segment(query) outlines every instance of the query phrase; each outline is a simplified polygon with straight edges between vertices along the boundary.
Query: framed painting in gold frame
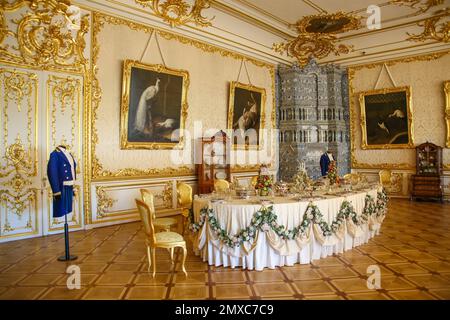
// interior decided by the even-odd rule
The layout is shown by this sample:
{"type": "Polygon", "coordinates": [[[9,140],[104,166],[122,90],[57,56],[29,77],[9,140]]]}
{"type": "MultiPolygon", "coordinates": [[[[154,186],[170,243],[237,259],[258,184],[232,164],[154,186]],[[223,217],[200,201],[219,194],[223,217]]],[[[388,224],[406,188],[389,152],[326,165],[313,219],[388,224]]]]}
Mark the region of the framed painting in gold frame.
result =
{"type": "Polygon", "coordinates": [[[132,60],[125,60],[123,67],[120,139],[121,149],[182,149],[184,144],[183,139],[183,133],[188,110],[187,95],[189,84],[189,75],[187,71],[168,68],[161,65],[151,65],[132,60]]]}
{"type": "Polygon", "coordinates": [[[446,148],[450,148],[450,80],[444,82],[445,102],[445,115],[447,131],[446,142],[446,148]]]}
{"type": "Polygon", "coordinates": [[[232,81],[230,85],[228,120],[228,128],[231,132],[232,141],[234,149],[258,149],[261,144],[262,134],[265,124],[265,115],[266,93],[265,89],[256,87],[248,84],[232,81]]]}
{"type": "Polygon", "coordinates": [[[411,88],[408,86],[394,88],[374,90],[362,92],[359,93],[359,99],[361,110],[361,120],[362,140],[361,149],[395,149],[414,148],[413,133],[413,118],[411,92],[411,88]]]}

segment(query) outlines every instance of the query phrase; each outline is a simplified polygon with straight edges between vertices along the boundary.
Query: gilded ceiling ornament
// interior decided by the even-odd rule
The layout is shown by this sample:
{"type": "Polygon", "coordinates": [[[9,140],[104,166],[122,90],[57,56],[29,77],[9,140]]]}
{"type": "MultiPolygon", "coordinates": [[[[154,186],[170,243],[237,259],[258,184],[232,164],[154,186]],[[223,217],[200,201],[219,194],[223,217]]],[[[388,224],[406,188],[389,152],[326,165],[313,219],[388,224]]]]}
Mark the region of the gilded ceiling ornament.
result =
{"type": "Polygon", "coordinates": [[[83,67],[87,62],[83,55],[86,44],[84,38],[89,29],[89,19],[87,15],[81,17],[76,34],[72,34],[74,23],[71,24],[70,1],[66,0],[61,1],[53,0],[23,0],[12,2],[0,1],[0,59],[11,63],[38,66],[48,69],[62,69],[70,71],[82,71],[83,67]],[[5,12],[16,10],[27,4],[30,9],[18,18],[11,21],[17,26],[16,30],[11,30],[11,26],[6,23],[5,12]],[[12,45],[3,44],[7,38],[11,38],[12,45]]]}
{"type": "Polygon", "coordinates": [[[419,11],[416,13],[422,13],[426,12],[431,8],[440,5],[444,3],[444,0],[395,0],[391,0],[390,3],[393,4],[403,6],[407,6],[413,9],[417,9],[419,11]]]}
{"type": "Polygon", "coordinates": [[[341,12],[332,14],[326,13],[315,15],[305,17],[297,22],[294,26],[298,32],[298,36],[294,40],[287,42],[273,45],[273,49],[277,52],[282,53],[286,52],[288,56],[295,57],[301,67],[306,66],[311,58],[319,59],[324,58],[332,54],[338,55],[348,53],[352,50],[352,46],[341,44],[336,44],[339,40],[337,34],[360,28],[361,24],[361,19],[353,15],[341,12]]]}
{"type": "Polygon", "coordinates": [[[190,22],[194,22],[197,25],[204,27],[211,26],[211,20],[201,15],[203,10],[210,8],[210,0],[195,0],[194,4],[191,5],[185,1],[181,0],[134,0],[138,3],[144,6],[152,9],[153,13],[171,25],[171,27],[184,25],[190,22]]]}
{"type": "Polygon", "coordinates": [[[429,40],[434,40],[447,43],[450,42],[450,21],[447,19],[450,15],[450,9],[446,8],[443,14],[435,17],[430,18],[418,23],[418,25],[424,27],[424,31],[420,34],[415,35],[408,33],[409,37],[407,40],[411,41],[422,42],[429,40]],[[445,19],[446,21],[442,21],[445,19]]]}

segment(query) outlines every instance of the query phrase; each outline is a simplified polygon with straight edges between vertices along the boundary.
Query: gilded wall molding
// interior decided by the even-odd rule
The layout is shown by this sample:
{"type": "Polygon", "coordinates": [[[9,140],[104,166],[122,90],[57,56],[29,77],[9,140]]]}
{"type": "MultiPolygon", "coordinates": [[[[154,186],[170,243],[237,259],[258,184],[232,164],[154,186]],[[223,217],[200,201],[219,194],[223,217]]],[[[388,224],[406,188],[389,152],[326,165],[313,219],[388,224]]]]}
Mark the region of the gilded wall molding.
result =
{"type": "MultiPolygon", "coordinates": [[[[5,151],[10,146],[9,141],[10,136],[9,127],[18,125],[17,120],[16,123],[10,123],[10,119],[11,108],[16,108],[18,113],[27,112],[22,116],[26,121],[26,135],[27,151],[21,160],[22,172],[24,169],[29,176],[36,176],[37,172],[38,152],[37,148],[38,136],[37,131],[38,121],[38,78],[36,73],[19,71],[15,69],[0,68],[0,86],[2,90],[0,97],[3,96],[1,104],[1,115],[3,131],[2,134],[3,147],[5,151]]],[[[8,171],[8,158],[10,162],[13,157],[6,157],[7,162],[5,167],[0,165],[0,178],[7,176],[13,171],[10,166],[8,171]]],[[[21,137],[17,135],[16,140],[22,145],[21,137]]]]}
{"type": "Polygon", "coordinates": [[[5,209],[3,227],[0,231],[0,239],[15,231],[22,229],[29,230],[18,234],[17,232],[9,236],[18,236],[28,234],[34,234],[38,232],[37,220],[38,210],[38,201],[37,196],[38,190],[32,187],[32,181],[28,171],[29,165],[32,161],[30,156],[20,138],[18,137],[15,143],[8,146],[4,155],[7,162],[14,169],[10,173],[14,174],[1,183],[4,189],[0,189],[0,205],[5,209]],[[26,225],[21,227],[12,226],[9,219],[10,215],[15,214],[21,221],[24,214],[28,208],[28,215],[26,225]],[[34,224],[32,210],[34,209],[34,224]]]}
{"type": "MultiPolygon", "coordinates": [[[[450,80],[444,82],[445,103],[445,116],[447,132],[446,139],[446,148],[450,148],[450,80]]],[[[450,169],[450,164],[448,164],[446,168],[450,169]]]]}
{"type": "MultiPolygon", "coordinates": [[[[50,75],[47,80],[47,130],[50,130],[50,134],[47,134],[47,156],[50,152],[50,149],[54,149],[59,144],[65,144],[72,152],[76,151],[75,156],[77,163],[80,163],[81,157],[81,131],[82,125],[80,113],[81,107],[81,96],[82,86],[81,79],[72,77],[63,77],[50,75]],[[70,111],[70,138],[63,134],[59,140],[57,137],[57,113],[64,117],[70,111]]],[[[80,173],[81,166],[77,166],[77,173],[80,173]]]]}
{"type": "Polygon", "coordinates": [[[357,107],[355,101],[356,93],[353,84],[356,71],[364,69],[371,69],[383,66],[384,63],[388,66],[392,66],[401,63],[408,63],[420,61],[431,61],[439,59],[449,54],[450,54],[450,50],[446,50],[446,51],[417,56],[407,57],[385,61],[375,63],[353,66],[348,68],[349,99],[350,111],[350,146],[351,168],[354,169],[385,169],[408,170],[414,170],[416,166],[406,163],[378,163],[374,164],[370,163],[359,162],[356,156],[356,147],[357,145],[355,139],[357,127],[359,123],[359,120],[356,115],[355,108],[357,107]]]}
{"type": "Polygon", "coordinates": [[[135,0],[135,2],[151,9],[155,15],[161,18],[172,27],[185,25],[186,24],[192,22],[199,26],[204,27],[211,26],[211,21],[202,15],[202,11],[210,8],[210,0],[197,0],[191,5],[185,1],[181,0],[135,0]]]}
{"type": "Polygon", "coordinates": [[[96,188],[97,204],[97,217],[101,219],[105,217],[110,209],[111,209],[118,200],[114,199],[108,195],[102,186],[97,186],[96,188]]]}
{"type": "Polygon", "coordinates": [[[175,168],[170,167],[158,169],[152,168],[139,169],[135,168],[126,168],[115,170],[107,170],[96,155],[96,147],[99,142],[98,132],[96,126],[100,104],[102,97],[102,90],[98,78],[98,72],[99,70],[98,61],[100,53],[100,44],[98,38],[99,34],[106,24],[126,26],[132,30],[145,32],[149,34],[155,31],[157,35],[167,40],[173,40],[183,44],[192,46],[204,52],[214,54],[219,54],[223,57],[227,57],[241,61],[243,60],[256,66],[264,68],[268,70],[272,79],[272,94],[273,100],[271,121],[272,119],[272,128],[275,128],[276,111],[275,104],[275,66],[271,64],[218,47],[193,39],[145,25],[121,18],[97,12],[92,12],[92,21],[91,70],[90,74],[91,78],[91,105],[89,119],[91,137],[90,144],[91,166],[90,170],[91,174],[90,178],[95,181],[113,180],[139,178],[179,176],[195,175],[195,168],[188,166],[182,166],[175,168]]]}
{"type": "Polygon", "coordinates": [[[73,35],[68,25],[71,20],[69,11],[70,1],[44,0],[18,0],[14,2],[0,2],[0,8],[2,12],[0,16],[0,61],[17,66],[28,66],[45,70],[69,71],[83,73],[87,61],[84,56],[84,52],[86,45],[84,37],[89,32],[89,15],[84,15],[80,20],[79,30],[73,35]],[[5,13],[18,10],[25,6],[29,6],[27,12],[22,14],[20,18],[12,21],[18,26],[12,31],[7,23],[5,13]],[[6,44],[8,39],[10,43],[6,44]]]}

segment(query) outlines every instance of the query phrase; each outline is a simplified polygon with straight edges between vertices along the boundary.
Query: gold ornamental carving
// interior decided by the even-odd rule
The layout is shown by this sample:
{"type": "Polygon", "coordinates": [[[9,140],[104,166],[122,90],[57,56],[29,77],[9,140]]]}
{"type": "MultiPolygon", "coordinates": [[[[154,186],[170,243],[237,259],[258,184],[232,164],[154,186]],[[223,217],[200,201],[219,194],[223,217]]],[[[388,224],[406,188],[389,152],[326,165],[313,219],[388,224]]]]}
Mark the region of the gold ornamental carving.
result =
{"type": "MultiPolygon", "coordinates": [[[[59,144],[64,144],[72,151],[81,146],[81,116],[80,114],[81,104],[80,100],[82,88],[81,80],[79,78],[69,77],[63,77],[50,75],[47,81],[47,112],[51,119],[46,119],[52,123],[47,123],[47,130],[51,130],[50,140],[47,143],[47,154],[50,154],[50,147],[54,148],[59,144]],[[70,117],[70,140],[68,141],[64,134],[59,140],[57,137],[57,113],[64,117],[67,111],[70,117]]],[[[79,149],[78,152],[75,156],[77,163],[80,163],[81,153],[79,149]]],[[[77,173],[81,172],[81,166],[77,166],[77,173]]],[[[62,123],[68,124],[69,120],[62,123]]]]}
{"type": "Polygon", "coordinates": [[[449,19],[450,13],[450,9],[446,8],[443,13],[438,16],[432,17],[418,23],[418,26],[424,27],[424,31],[420,34],[412,34],[408,33],[409,36],[408,41],[422,42],[432,40],[446,43],[450,42],[450,23],[449,19]]]}
{"type": "MultiPolygon", "coordinates": [[[[240,61],[244,60],[258,67],[267,69],[270,73],[272,80],[272,89],[271,87],[273,107],[275,105],[275,66],[271,64],[245,56],[235,52],[227,50],[199,41],[188,38],[174,33],[161,30],[128,20],[96,12],[92,13],[92,43],[91,54],[92,64],[90,86],[92,108],[90,110],[89,118],[91,119],[90,126],[91,159],[90,163],[91,167],[91,177],[96,181],[101,181],[134,178],[165,177],[194,175],[195,171],[194,167],[185,166],[160,168],[161,169],[149,168],[142,169],[134,168],[124,168],[116,170],[109,170],[105,168],[96,154],[96,147],[99,142],[98,132],[96,127],[96,123],[102,97],[102,91],[98,77],[99,68],[98,63],[100,52],[100,45],[98,37],[100,33],[106,24],[115,25],[122,25],[126,26],[132,30],[145,32],[149,34],[155,31],[159,37],[169,40],[173,40],[183,44],[192,46],[206,53],[219,54],[223,57],[228,57],[240,61]]],[[[253,170],[258,170],[260,166],[250,166],[246,167],[239,167],[236,171],[253,170]]],[[[276,109],[272,107],[272,126],[275,128],[276,109]]]]}
{"type": "Polygon", "coordinates": [[[145,7],[149,7],[155,15],[161,18],[172,27],[185,25],[186,24],[192,22],[199,26],[204,27],[211,26],[211,20],[202,15],[202,11],[210,8],[210,0],[196,0],[192,5],[185,1],[181,0],[135,0],[135,2],[145,7]]]}
{"type": "Polygon", "coordinates": [[[296,58],[300,66],[303,67],[307,65],[310,59],[314,58],[317,59],[325,58],[331,54],[337,55],[350,53],[352,46],[347,45],[340,43],[337,34],[353,30],[359,29],[361,25],[361,18],[342,12],[339,12],[331,14],[327,13],[316,15],[307,16],[297,22],[294,26],[298,34],[296,38],[291,41],[272,45],[276,52],[282,53],[286,52],[288,56],[296,58]]]}
{"type": "MultiPolygon", "coordinates": [[[[3,128],[2,137],[3,147],[6,152],[5,156],[7,161],[5,166],[0,165],[0,177],[8,176],[15,169],[11,169],[18,164],[14,163],[9,164],[8,161],[16,161],[20,162],[22,170],[26,170],[28,175],[33,176],[37,174],[37,111],[37,99],[38,83],[37,74],[30,72],[24,72],[11,69],[6,69],[0,68],[0,86],[2,89],[0,96],[4,96],[1,102],[1,111],[0,118],[2,122],[1,124],[3,128]],[[26,132],[27,154],[21,154],[20,159],[18,158],[19,154],[15,157],[8,153],[15,152],[25,152],[24,149],[20,149],[18,144],[14,144],[9,147],[10,128],[19,125],[9,120],[13,112],[18,114],[26,122],[26,132]]],[[[19,135],[15,138],[20,141],[20,145],[22,145],[19,135]]]]}
{"type": "MultiPolygon", "coordinates": [[[[445,118],[447,131],[446,140],[446,148],[450,148],[450,80],[444,82],[445,102],[445,118]]],[[[450,169],[450,164],[446,165],[446,169],[450,169]]]]}
{"type": "Polygon", "coordinates": [[[0,60],[11,64],[38,67],[48,70],[60,70],[82,72],[87,61],[84,56],[84,52],[86,45],[84,37],[89,32],[89,19],[87,15],[80,17],[80,21],[76,31],[72,30],[70,7],[71,3],[67,0],[18,0],[14,2],[0,1],[0,60]],[[12,30],[8,25],[5,13],[18,10],[27,4],[29,10],[22,14],[20,18],[11,20],[16,27],[12,30]]]}
{"type": "Polygon", "coordinates": [[[388,3],[403,6],[407,6],[413,9],[417,10],[418,14],[427,12],[430,8],[440,5],[444,3],[444,0],[392,0],[388,3]]]}
{"type": "Polygon", "coordinates": [[[171,180],[165,183],[164,189],[161,194],[159,194],[155,195],[155,198],[160,199],[161,199],[165,208],[172,208],[173,206],[172,200],[173,198],[173,188],[171,180]]]}
{"type": "Polygon", "coordinates": [[[27,222],[25,228],[33,230],[32,215],[33,208],[34,210],[34,214],[37,215],[37,189],[28,187],[32,185],[31,179],[28,174],[29,165],[32,161],[19,136],[15,142],[7,147],[4,156],[8,166],[13,167],[13,175],[1,184],[5,189],[0,189],[0,203],[3,208],[5,208],[5,220],[3,228],[0,232],[0,235],[10,232],[15,231],[15,228],[11,227],[8,217],[11,213],[17,215],[21,220],[25,212],[29,207],[27,222]]]}
{"type": "Polygon", "coordinates": [[[103,187],[99,186],[97,188],[96,186],[97,204],[97,217],[102,218],[104,218],[109,210],[111,209],[118,200],[111,198],[106,192],[103,187]]]}

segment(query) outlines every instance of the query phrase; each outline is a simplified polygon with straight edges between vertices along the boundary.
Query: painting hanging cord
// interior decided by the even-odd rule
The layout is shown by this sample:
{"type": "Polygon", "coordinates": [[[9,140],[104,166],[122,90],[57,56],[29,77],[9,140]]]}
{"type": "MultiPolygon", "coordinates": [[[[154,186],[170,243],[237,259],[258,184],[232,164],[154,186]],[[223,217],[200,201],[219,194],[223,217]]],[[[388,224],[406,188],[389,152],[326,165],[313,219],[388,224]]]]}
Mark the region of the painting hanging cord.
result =
{"type": "Polygon", "coordinates": [[[384,63],[381,68],[376,83],[374,87],[374,90],[376,90],[378,86],[379,82],[381,78],[382,73],[384,68],[388,74],[391,81],[395,89],[395,87],[397,87],[396,83],[393,78],[391,73],[386,63],[384,63]]]}
{"type": "Polygon", "coordinates": [[[157,34],[158,33],[154,30],[152,30],[150,34],[146,45],[139,61],[140,62],[142,63],[142,61],[145,56],[147,52],[154,34],[155,34],[155,39],[158,49],[161,58],[162,64],[163,62],[164,67],[167,67],[159,42],[157,34]]]}

